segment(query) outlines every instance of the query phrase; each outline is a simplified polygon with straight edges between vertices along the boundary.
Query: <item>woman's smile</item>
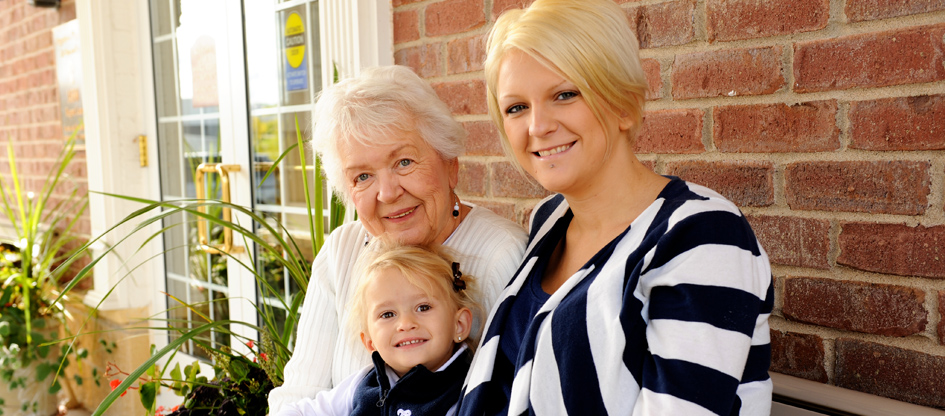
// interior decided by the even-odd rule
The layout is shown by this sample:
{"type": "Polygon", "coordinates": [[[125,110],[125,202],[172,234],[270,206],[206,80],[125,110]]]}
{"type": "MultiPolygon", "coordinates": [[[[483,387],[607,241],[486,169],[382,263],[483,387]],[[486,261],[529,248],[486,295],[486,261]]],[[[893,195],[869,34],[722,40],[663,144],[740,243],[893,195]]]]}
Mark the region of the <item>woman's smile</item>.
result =
{"type": "Polygon", "coordinates": [[[407,209],[395,214],[384,217],[391,220],[397,220],[405,217],[411,214],[415,211],[417,207],[413,207],[408,209],[407,209]]]}
{"type": "Polygon", "coordinates": [[[572,142],[567,144],[551,148],[552,149],[541,150],[532,153],[542,158],[558,154],[566,151],[570,149],[576,142],[572,142]]]}

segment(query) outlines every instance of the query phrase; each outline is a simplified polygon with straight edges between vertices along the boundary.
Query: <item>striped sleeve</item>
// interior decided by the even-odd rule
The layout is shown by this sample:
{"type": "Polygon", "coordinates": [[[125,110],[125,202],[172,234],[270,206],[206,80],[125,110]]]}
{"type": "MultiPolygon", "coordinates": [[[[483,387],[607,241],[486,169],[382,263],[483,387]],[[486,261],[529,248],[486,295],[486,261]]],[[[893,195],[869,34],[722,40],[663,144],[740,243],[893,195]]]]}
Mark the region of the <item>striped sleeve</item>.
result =
{"type": "Polygon", "coordinates": [[[738,414],[742,402],[759,403],[758,397],[741,397],[740,394],[767,394],[770,403],[770,382],[767,371],[770,354],[767,318],[771,310],[772,294],[770,266],[748,223],[735,207],[726,201],[690,200],[675,211],[658,243],[647,255],[635,296],[645,301],[646,338],[652,358],[644,364],[642,371],[642,390],[634,409],[642,414],[738,414]],[[753,382],[762,383],[754,389],[741,386],[753,382]]]}

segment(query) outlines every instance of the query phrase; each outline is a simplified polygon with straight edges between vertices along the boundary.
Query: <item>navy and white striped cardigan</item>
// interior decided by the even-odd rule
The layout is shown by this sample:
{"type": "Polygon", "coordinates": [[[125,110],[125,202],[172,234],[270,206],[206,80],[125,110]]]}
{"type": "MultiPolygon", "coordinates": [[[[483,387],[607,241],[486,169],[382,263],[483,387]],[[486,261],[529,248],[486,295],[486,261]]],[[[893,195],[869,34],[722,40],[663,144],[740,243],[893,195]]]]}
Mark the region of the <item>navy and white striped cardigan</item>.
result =
{"type": "Polygon", "coordinates": [[[671,177],[671,182],[626,231],[611,242],[555,292],[531,320],[517,358],[513,359],[516,374],[498,374],[493,371],[505,322],[515,297],[544,253],[562,237],[572,215],[562,195],[551,196],[536,206],[531,223],[529,242],[522,266],[496,303],[466,381],[460,405],[460,415],[481,415],[502,399],[501,386],[512,384],[508,414],[635,415],[761,415],[770,413],[772,384],[767,372],[770,364],[769,317],[774,300],[769,260],[737,206],[710,189],[671,177]]]}

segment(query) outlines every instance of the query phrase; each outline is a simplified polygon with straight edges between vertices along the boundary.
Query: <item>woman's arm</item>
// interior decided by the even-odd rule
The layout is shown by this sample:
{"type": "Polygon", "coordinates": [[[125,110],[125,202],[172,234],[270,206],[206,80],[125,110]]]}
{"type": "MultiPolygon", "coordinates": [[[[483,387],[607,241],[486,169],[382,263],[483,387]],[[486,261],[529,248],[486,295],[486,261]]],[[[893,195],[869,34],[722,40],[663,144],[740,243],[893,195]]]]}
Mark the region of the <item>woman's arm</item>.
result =
{"type": "Polygon", "coordinates": [[[331,390],[319,392],[314,398],[305,398],[285,405],[276,413],[271,411],[269,415],[278,416],[348,416],[353,408],[353,399],[358,385],[370,371],[372,367],[366,367],[365,369],[348,377],[331,390]]]}
{"type": "Polygon", "coordinates": [[[336,277],[332,275],[329,257],[332,248],[326,245],[317,256],[313,264],[312,273],[301,310],[294,350],[291,358],[284,368],[284,383],[270,392],[268,399],[271,413],[278,412],[285,404],[297,402],[305,398],[312,398],[320,391],[331,389],[331,359],[336,338],[339,332],[337,315],[334,304],[335,294],[334,282],[336,277]]]}
{"type": "Polygon", "coordinates": [[[763,403],[765,394],[770,407],[770,381],[767,376],[770,352],[767,318],[771,311],[773,296],[770,268],[767,257],[744,218],[737,213],[722,211],[707,211],[686,218],[672,226],[655,247],[650,261],[642,272],[636,296],[646,300],[648,358],[642,368],[642,389],[633,414],[727,414],[731,411],[763,403]]]}

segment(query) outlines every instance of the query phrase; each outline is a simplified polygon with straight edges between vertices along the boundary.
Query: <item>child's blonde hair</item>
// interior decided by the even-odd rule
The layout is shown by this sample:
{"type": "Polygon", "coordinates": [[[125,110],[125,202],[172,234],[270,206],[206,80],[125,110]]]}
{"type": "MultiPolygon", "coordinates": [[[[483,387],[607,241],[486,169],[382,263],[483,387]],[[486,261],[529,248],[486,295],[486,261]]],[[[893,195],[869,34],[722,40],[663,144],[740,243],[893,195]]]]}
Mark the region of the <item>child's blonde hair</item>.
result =
{"type": "MultiPolygon", "coordinates": [[[[462,273],[460,282],[456,282],[452,264],[456,264],[461,274],[461,265],[452,261],[445,247],[429,247],[404,245],[379,238],[375,238],[373,242],[364,250],[357,261],[356,270],[360,280],[354,295],[349,302],[349,333],[356,337],[363,332],[367,332],[367,303],[365,297],[368,288],[383,270],[394,269],[400,272],[409,283],[417,287],[429,296],[434,297],[444,296],[448,300],[450,305],[457,309],[466,308],[470,310],[473,316],[472,322],[482,322],[482,308],[476,300],[478,292],[475,279],[471,276],[462,273]],[[465,288],[458,288],[465,284],[465,288]]],[[[474,348],[478,340],[471,338],[467,340],[470,348],[474,348]]],[[[471,333],[479,333],[481,328],[472,328],[471,333]]]]}

